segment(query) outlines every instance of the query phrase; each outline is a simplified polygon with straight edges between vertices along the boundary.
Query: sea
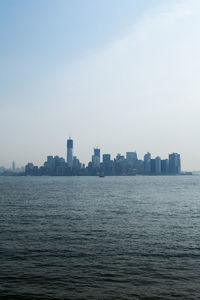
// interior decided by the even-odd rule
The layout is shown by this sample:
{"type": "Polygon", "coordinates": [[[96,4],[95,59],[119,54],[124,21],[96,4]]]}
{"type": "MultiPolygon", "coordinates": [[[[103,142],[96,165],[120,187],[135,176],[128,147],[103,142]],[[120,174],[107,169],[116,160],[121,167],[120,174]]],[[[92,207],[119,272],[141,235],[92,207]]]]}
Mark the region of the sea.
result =
{"type": "Polygon", "coordinates": [[[151,176],[89,177],[6,177],[0,176],[0,299],[15,300],[33,300],[38,299],[45,300],[49,299],[56,300],[90,300],[178,299],[185,300],[200,299],[200,176],[151,176]]]}

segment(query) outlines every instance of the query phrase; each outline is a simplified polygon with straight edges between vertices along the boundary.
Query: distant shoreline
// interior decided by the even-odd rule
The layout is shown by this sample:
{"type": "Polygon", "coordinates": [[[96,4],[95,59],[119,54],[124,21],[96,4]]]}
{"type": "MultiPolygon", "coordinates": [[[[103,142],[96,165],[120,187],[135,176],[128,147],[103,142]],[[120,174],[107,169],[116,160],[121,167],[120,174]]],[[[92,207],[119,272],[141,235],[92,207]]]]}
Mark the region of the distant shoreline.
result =
{"type": "MultiPolygon", "coordinates": [[[[134,177],[139,176],[152,177],[175,176],[196,176],[200,175],[200,173],[186,172],[182,172],[184,173],[176,174],[133,174],[127,175],[129,174],[122,175],[124,174],[116,175],[106,175],[103,177],[134,177]]],[[[0,177],[102,177],[98,175],[61,175],[35,175],[17,174],[0,174],[0,177]]]]}

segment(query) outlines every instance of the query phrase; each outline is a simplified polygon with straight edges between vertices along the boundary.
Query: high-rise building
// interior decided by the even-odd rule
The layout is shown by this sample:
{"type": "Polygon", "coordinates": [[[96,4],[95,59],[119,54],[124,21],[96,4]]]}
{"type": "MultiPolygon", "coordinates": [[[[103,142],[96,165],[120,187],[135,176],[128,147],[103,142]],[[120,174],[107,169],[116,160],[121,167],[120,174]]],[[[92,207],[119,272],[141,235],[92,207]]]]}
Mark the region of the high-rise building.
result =
{"type": "Polygon", "coordinates": [[[73,158],[73,168],[80,168],[80,164],[79,160],[75,155],[73,158]]]}
{"type": "Polygon", "coordinates": [[[181,163],[180,154],[176,153],[171,153],[173,154],[169,154],[169,172],[173,174],[179,174],[181,171],[181,163]]]}
{"type": "Polygon", "coordinates": [[[67,141],[67,163],[68,167],[72,168],[73,164],[73,141],[70,137],[67,141]]]}
{"type": "Polygon", "coordinates": [[[100,158],[100,149],[98,148],[94,148],[94,156],[96,156],[100,158]]]}
{"type": "Polygon", "coordinates": [[[28,175],[33,175],[34,166],[33,163],[27,163],[27,165],[25,167],[25,174],[28,175]]]}
{"type": "Polygon", "coordinates": [[[161,160],[161,172],[164,173],[168,173],[169,171],[169,160],[167,159],[163,159],[165,160],[161,160]]]}
{"type": "Polygon", "coordinates": [[[148,151],[144,156],[144,172],[145,174],[149,174],[151,171],[151,155],[148,151]]]}
{"type": "Polygon", "coordinates": [[[53,156],[47,156],[47,162],[45,164],[45,169],[52,170],[55,168],[55,160],[53,156]]]}
{"type": "Polygon", "coordinates": [[[125,159],[123,154],[122,156],[119,152],[116,157],[116,162],[119,163],[117,162],[121,163],[119,162],[124,162],[125,159]]]}
{"type": "Polygon", "coordinates": [[[151,169],[151,173],[154,174],[156,173],[156,160],[155,159],[151,159],[150,162],[151,169]]]}
{"type": "Polygon", "coordinates": [[[94,168],[100,168],[100,149],[98,148],[94,148],[94,155],[92,155],[92,163],[94,168]]]}
{"type": "Polygon", "coordinates": [[[137,160],[137,153],[135,152],[126,152],[126,157],[127,161],[130,161],[137,160]]]}
{"type": "Polygon", "coordinates": [[[161,174],[161,159],[158,155],[155,159],[155,173],[157,174],[161,174]]]}
{"type": "Polygon", "coordinates": [[[135,152],[126,152],[126,159],[128,166],[132,168],[136,168],[137,166],[136,167],[137,163],[137,153],[135,152]]]}
{"type": "Polygon", "coordinates": [[[111,175],[112,173],[113,166],[113,162],[111,160],[111,155],[109,154],[103,154],[103,161],[102,165],[103,171],[105,175],[111,175]]]}
{"type": "Polygon", "coordinates": [[[110,162],[111,159],[111,155],[109,154],[103,154],[103,163],[106,164],[104,163],[110,162]]]}

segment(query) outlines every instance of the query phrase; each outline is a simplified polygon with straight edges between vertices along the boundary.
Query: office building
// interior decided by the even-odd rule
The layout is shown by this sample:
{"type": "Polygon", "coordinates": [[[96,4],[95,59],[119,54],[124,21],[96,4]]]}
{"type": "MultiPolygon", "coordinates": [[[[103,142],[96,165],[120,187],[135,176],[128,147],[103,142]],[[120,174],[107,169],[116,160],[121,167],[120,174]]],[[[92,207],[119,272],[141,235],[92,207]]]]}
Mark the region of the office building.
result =
{"type": "Polygon", "coordinates": [[[103,164],[108,163],[106,162],[110,162],[111,158],[111,155],[109,154],[103,154],[103,164]]]}
{"type": "Polygon", "coordinates": [[[95,156],[99,157],[100,160],[100,150],[99,148],[94,148],[94,156],[95,156]]]}
{"type": "Polygon", "coordinates": [[[111,155],[109,154],[103,154],[103,158],[102,169],[104,174],[107,175],[111,175],[113,171],[113,161],[111,159],[111,155]]]}
{"type": "Polygon", "coordinates": [[[155,159],[155,173],[157,174],[161,174],[161,159],[158,155],[155,159]]]}
{"type": "Polygon", "coordinates": [[[126,159],[128,166],[132,168],[136,168],[137,162],[137,153],[135,152],[126,152],[126,159]]]}
{"type": "Polygon", "coordinates": [[[98,148],[94,148],[94,155],[92,155],[92,162],[93,168],[100,168],[100,149],[98,148]]]}
{"type": "Polygon", "coordinates": [[[144,156],[144,173],[147,174],[151,173],[151,155],[148,151],[144,156]]]}
{"type": "Polygon", "coordinates": [[[135,152],[126,152],[126,157],[127,161],[131,161],[130,162],[134,160],[137,160],[137,153],[135,152]]]}
{"type": "Polygon", "coordinates": [[[161,160],[161,172],[165,174],[169,173],[169,160],[167,159],[163,159],[165,160],[161,160]]]}
{"type": "Polygon", "coordinates": [[[119,153],[118,153],[116,157],[116,161],[117,163],[124,162],[125,158],[124,156],[119,153]]]}
{"type": "Polygon", "coordinates": [[[172,174],[179,174],[181,171],[181,163],[180,154],[176,153],[171,153],[173,154],[169,154],[169,172],[172,174]]]}
{"type": "Polygon", "coordinates": [[[150,162],[151,170],[150,168],[150,173],[155,174],[156,172],[156,160],[155,159],[151,159],[150,162]]]}
{"type": "Polygon", "coordinates": [[[67,141],[67,166],[71,168],[72,168],[73,164],[73,141],[70,137],[67,141]]]}

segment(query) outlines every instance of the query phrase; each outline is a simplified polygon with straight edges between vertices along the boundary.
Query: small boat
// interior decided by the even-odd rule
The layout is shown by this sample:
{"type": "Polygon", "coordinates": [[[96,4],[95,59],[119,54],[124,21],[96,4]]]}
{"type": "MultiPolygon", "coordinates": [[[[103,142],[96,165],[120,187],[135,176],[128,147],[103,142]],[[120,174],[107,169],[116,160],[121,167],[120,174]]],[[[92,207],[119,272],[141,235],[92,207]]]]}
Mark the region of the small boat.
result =
{"type": "Polygon", "coordinates": [[[101,178],[106,176],[104,174],[100,174],[99,177],[101,177],[101,178]]]}

